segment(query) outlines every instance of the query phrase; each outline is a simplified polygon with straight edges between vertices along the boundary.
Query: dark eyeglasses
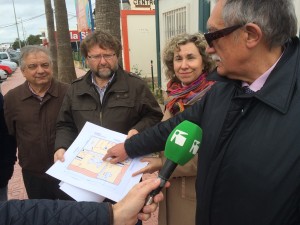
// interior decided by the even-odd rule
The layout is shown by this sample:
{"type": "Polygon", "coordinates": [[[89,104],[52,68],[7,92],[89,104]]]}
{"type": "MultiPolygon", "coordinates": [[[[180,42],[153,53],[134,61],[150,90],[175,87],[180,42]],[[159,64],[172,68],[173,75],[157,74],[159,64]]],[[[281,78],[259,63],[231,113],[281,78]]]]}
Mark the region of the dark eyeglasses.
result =
{"type": "Polygon", "coordinates": [[[244,25],[235,25],[230,27],[229,27],[212,32],[205,33],[204,36],[207,42],[210,47],[214,47],[213,46],[212,42],[217,39],[224,37],[227,35],[228,35],[239,28],[243,26],[244,25]]]}

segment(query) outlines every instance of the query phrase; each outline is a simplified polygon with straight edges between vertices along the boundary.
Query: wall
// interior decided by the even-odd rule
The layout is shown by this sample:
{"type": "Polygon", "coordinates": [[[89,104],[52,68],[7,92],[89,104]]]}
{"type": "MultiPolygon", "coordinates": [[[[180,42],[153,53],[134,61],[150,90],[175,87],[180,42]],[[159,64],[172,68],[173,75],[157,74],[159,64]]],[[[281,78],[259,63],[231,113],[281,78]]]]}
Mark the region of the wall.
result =
{"type": "MultiPolygon", "coordinates": [[[[199,19],[198,12],[198,0],[160,0],[159,3],[160,33],[160,41],[161,55],[162,53],[167,40],[166,39],[164,31],[165,30],[162,19],[163,17],[163,13],[185,6],[187,6],[187,32],[189,33],[193,33],[198,32],[198,17],[199,19]]],[[[165,90],[167,81],[165,77],[164,72],[163,64],[161,61],[161,73],[162,89],[165,90]]]]}
{"type": "Polygon", "coordinates": [[[296,12],[297,17],[298,21],[298,37],[300,36],[300,32],[299,34],[300,30],[299,31],[300,27],[300,1],[298,0],[294,0],[294,1],[296,12]]]}
{"type": "Polygon", "coordinates": [[[153,62],[153,76],[156,77],[157,73],[156,40],[155,15],[155,10],[122,10],[121,15],[122,33],[124,66],[125,70],[135,72],[141,72],[142,77],[151,77],[151,59],[153,62]]]}
{"type": "Polygon", "coordinates": [[[131,9],[134,10],[154,10],[155,8],[155,0],[130,0],[131,9]]]}

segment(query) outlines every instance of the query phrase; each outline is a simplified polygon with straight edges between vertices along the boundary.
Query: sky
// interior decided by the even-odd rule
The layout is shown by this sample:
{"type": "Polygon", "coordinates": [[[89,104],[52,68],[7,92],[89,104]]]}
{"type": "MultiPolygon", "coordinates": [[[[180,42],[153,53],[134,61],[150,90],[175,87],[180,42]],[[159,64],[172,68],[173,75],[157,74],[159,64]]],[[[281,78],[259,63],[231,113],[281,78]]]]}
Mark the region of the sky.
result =
{"type": "MultiPolygon", "coordinates": [[[[0,0],[0,38],[0,43],[13,43],[18,36],[15,19],[13,3],[14,2],[16,17],[19,23],[18,27],[20,39],[22,40],[26,39],[30,35],[37,35],[42,33],[40,32],[47,30],[46,21],[45,11],[44,6],[44,0],[0,0]]],[[[76,29],[77,19],[76,17],[75,0],[65,0],[67,8],[69,22],[69,26],[70,30],[76,29]]],[[[54,7],[54,4],[52,0],[52,7],[54,7]]],[[[94,6],[94,1],[92,1],[92,5],[94,6]]]]}

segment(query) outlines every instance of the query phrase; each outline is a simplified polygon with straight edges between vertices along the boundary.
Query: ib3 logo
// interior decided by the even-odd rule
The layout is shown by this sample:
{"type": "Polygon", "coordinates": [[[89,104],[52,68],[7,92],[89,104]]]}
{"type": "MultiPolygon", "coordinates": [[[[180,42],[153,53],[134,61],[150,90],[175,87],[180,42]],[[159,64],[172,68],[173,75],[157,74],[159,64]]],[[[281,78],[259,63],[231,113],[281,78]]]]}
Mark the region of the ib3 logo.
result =
{"type": "MultiPolygon", "coordinates": [[[[185,143],[187,139],[188,133],[185,132],[177,129],[172,136],[170,141],[173,142],[177,145],[182,146],[180,147],[184,146],[185,143]]],[[[194,155],[197,153],[200,146],[200,142],[198,140],[194,140],[191,147],[189,151],[190,152],[194,155]]]]}

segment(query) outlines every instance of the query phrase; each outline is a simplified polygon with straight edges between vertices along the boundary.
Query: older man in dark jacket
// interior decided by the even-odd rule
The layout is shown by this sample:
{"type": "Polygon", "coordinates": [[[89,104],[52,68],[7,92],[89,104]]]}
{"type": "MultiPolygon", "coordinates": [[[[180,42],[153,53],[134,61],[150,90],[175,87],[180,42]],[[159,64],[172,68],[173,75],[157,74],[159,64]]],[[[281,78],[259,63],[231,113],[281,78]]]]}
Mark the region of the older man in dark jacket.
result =
{"type": "Polygon", "coordinates": [[[70,85],[56,81],[53,77],[52,62],[49,51],[45,48],[41,46],[26,46],[21,49],[20,68],[26,80],[24,83],[9,91],[4,97],[4,106],[5,118],[9,133],[17,139],[19,163],[22,169],[23,178],[26,190],[29,198],[40,199],[40,198],[47,199],[67,198],[69,197],[60,190],[58,185],[59,181],[44,173],[53,163],[53,153],[55,137],[55,127],[58,113],[65,94],[70,85]]]}

